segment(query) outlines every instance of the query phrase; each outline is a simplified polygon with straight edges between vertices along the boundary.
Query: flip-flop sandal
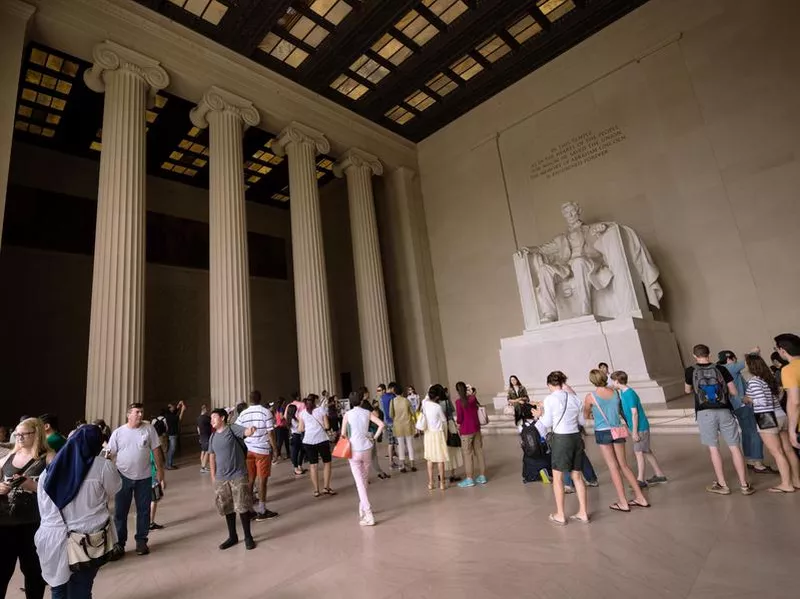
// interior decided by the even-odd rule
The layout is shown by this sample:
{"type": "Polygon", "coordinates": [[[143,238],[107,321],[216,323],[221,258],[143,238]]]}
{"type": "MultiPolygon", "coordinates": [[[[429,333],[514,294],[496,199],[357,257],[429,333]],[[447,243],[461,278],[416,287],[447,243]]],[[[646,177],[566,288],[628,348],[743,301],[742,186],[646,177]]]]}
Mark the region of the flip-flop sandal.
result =
{"type": "Polygon", "coordinates": [[[327,495],[333,496],[337,495],[337,492],[333,491],[331,488],[327,488],[325,489],[324,489],[323,493],[327,495]]]}
{"type": "Polygon", "coordinates": [[[624,509],[617,503],[616,503],[609,506],[609,509],[620,512],[626,513],[630,513],[631,510],[630,507],[628,509],[624,509]]]}
{"type": "Polygon", "coordinates": [[[788,494],[793,493],[796,491],[791,491],[779,488],[780,487],[773,487],[768,489],[768,492],[775,493],[781,493],[788,494]]]}
{"type": "Polygon", "coordinates": [[[557,526],[564,526],[568,523],[565,521],[561,521],[555,518],[553,514],[550,514],[548,518],[550,522],[557,526]]]}
{"type": "Polygon", "coordinates": [[[322,493],[314,491],[313,496],[314,498],[318,498],[322,495],[320,494],[322,493]]]}
{"type": "Polygon", "coordinates": [[[774,474],[775,472],[772,468],[768,467],[766,467],[762,469],[758,469],[754,467],[753,466],[752,471],[757,474],[774,474]]]}
{"type": "Polygon", "coordinates": [[[591,519],[587,518],[581,518],[576,515],[569,516],[569,521],[575,521],[584,524],[589,524],[591,519]]]}
{"type": "Polygon", "coordinates": [[[650,508],[652,504],[642,504],[637,501],[637,500],[633,499],[628,501],[629,507],[633,507],[650,508]]]}

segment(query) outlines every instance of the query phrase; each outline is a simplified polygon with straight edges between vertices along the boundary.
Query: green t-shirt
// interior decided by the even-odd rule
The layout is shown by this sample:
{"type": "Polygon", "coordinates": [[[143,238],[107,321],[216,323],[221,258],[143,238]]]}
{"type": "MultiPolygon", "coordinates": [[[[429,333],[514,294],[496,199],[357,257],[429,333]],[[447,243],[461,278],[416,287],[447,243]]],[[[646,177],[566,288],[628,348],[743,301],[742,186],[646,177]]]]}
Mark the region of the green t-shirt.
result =
{"type": "Polygon", "coordinates": [[[47,443],[56,453],[66,444],[67,440],[64,436],[57,432],[54,432],[47,436],[47,443]]]}

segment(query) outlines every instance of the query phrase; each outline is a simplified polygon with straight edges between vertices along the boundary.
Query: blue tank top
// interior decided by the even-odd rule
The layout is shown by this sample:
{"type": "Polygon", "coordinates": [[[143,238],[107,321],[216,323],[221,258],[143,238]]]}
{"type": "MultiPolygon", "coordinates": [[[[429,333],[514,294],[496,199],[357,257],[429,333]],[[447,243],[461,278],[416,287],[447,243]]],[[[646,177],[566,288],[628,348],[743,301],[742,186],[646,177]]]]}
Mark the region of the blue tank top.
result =
{"type": "Polygon", "coordinates": [[[615,392],[611,399],[604,399],[600,397],[594,392],[591,393],[595,401],[591,404],[595,423],[594,430],[609,430],[613,427],[617,427],[621,425],[620,416],[620,399],[619,394],[615,392]],[[602,412],[598,408],[598,404],[602,408],[602,412]]]}

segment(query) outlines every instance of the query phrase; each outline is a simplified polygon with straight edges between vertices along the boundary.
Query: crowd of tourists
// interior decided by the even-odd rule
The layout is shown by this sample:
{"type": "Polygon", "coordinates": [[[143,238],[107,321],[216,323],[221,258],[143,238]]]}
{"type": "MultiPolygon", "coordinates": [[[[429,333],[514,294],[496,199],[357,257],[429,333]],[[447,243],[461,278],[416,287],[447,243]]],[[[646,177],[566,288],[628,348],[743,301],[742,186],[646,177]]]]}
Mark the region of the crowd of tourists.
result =
{"type": "MultiPolygon", "coordinates": [[[[417,471],[415,439],[421,437],[429,491],[444,490],[452,483],[463,489],[488,483],[481,428],[489,418],[473,387],[459,380],[453,394],[439,383],[431,385],[422,399],[411,386],[404,391],[394,382],[379,385],[374,396],[364,386],[343,400],[324,392],[265,405],[258,390],[250,394],[249,401],[226,409],[201,406],[196,426],[200,447],[200,473],[211,475],[216,511],[226,522],[227,536],[218,548],[224,551],[238,544],[240,526],[246,551],[256,547],[250,524],[279,516],[267,507],[268,482],[275,462],[291,460],[294,477],[309,477],[314,498],[337,495],[330,482],[333,457],[348,459],[359,500],[358,523],[364,527],[377,523],[368,492],[370,470],[382,479],[417,471]],[[387,472],[382,469],[377,444],[386,445],[387,472]]],[[[125,424],[112,431],[104,421],[78,422],[69,435],[61,434],[56,416],[23,417],[8,439],[0,429],[0,445],[8,452],[0,461],[3,478],[0,484],[0,589],[4,594],[19,560],[27,598],[42,599],[48,584],[54,598],[89,599],[100,566],[125,557],[131,504],[136,508],[135,553],[149,554],[149,533],[164,527],[155,522],[155,507],[166,491],[165,471],[177,468],[181,423],[188,406],[180,401],[147,421],[141,403],[129,405],[125,424]]],[[[621,514],[652,506],[645,490],[668,481],[652,449],[648,416],[626,372],[601,363],[587,374],[592,390],[580,398],[562,371],[551,372],[545,381],[550,394],[537,402],[515,375],[509,379],[508,406],[520,434],[524,482],[541,481],[552,486],[556,506],[548,521],[560,527],[572,522],[589,524],[592,516],[586,487],[599,485],[596,471],[585,452],[586,425],[593,421],[593,434],[617,498],[608,508],[621,514]],[[628,464],[625,444],[632,440],[636,471],[628,464]],[[576,494],[578,509],[568,514],[565,495],[576,494]]],[[[685,370],[685,393],[693,395],[701,443],[708,448],[715,476],[706,491],[724,496],[732,493],[724,472],[719,438],[729,447],[741,495],[749,496],[755,492],[747,473],[779,475],[780,482],[769,487],[769,493],[790,494],[800,489],[798,422],[800,414],[800,338],[793,334],[777,335],[769,366],[756,347],[739,360],[733,351],[721,350],[715,363],[709,348],[699,343],[693,349],[694,363],[685,370]],[[775,461],[776,471],[764,464],[764,446],[775,461]]]]}

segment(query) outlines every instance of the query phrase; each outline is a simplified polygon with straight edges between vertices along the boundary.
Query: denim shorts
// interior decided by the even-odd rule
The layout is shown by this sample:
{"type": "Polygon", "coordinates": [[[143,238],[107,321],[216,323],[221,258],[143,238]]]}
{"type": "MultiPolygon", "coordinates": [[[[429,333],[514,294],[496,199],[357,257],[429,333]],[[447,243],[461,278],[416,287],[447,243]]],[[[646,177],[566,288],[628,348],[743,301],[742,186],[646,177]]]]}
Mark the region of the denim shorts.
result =
{"type": "Polygon", "coordinates": [[[595,436],[596,444],[600,445],[621,444],[625,444],[625,438],[617,439],[613,439],[612,435],[610,430],[595,430],[595,436]]]}

